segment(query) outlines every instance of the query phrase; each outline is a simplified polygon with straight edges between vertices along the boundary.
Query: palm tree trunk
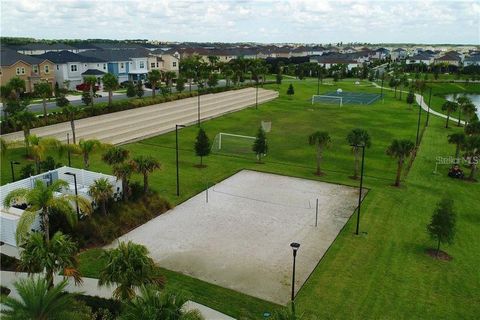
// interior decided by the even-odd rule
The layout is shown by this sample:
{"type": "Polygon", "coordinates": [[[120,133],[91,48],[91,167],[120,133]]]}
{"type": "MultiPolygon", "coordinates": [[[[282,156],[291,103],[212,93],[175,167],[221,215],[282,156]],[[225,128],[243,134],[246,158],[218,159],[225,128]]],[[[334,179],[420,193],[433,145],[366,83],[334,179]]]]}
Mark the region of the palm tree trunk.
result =
{"type": "Polygon", "coordinates": [[[449,122],[450,112],[447,112],[447,115],[446,124],[445,128],[449,128],[449,122]]]}
{"type": "Polygon", "coordinates": [[[144,173],[144,193],[147,193],[148,189],[148,173],[144,173]]]}
{"type": "Polygon", "coordinates": [[[455,158],[455,162],[458,163],[459,161],[460,145],[460,143],[457,143],[456,146],[455,158]]]}
{"type": "Polygon", "coordinates": [[[49,211],[47,207],[44,211],[43,209],[42,220],[44,221],[42,221],[44,229],[45,234],[44,235],[46,243],[48,244],[50,240],[49,229],[49,211]]]}
{"type": "Polygon", "coordinates": [[[109,107],[111,107],[112,103],[112,98],[113,94],[112,90],[109,90],[109,107]]]}
{"type": "Polygon", "coordinates": [[[84,164],[84,168],[87,169],[89,168],[89,156],[88,152],[84,152],[83,156],[84,164]]]}
{"type": "Polygon", "coordinates": [[[94,84],[92,85],[91,83],[90,87],[90,91],[91,103],[91,107],[95,106],[94,105],[94,97],[93,90],[94,84]]]}
{"type": "Polygon", "coordinates": [[[24,127],[23,131],[24,131],[25,148],[27,158],[29,155],[29,142],[28,138],[30,134],[30,129],[28,127],[24,127]]]}
{"type": "Polygon", "coordinates": [[[359,152],[358,148],[355,148],[354,151],[355,162],[354,165],[354,177],[352,177],[356,180],[358,179],[359,163],[359,152]]]}
{"type": "Polygon", "coordinates": [[[402,99],[402,97],[403,85],[400,87],[399,98],[401,101],[402,99]]]}
{"type": "Polygon", "coordinates": [[[399,187],[400,185],[401,174],[403,167],[403,158],[400,158],[398,162],[397,174],[396,177],[395,186],[399,187]]]}
{"type": "Polygon", "coordinates": [[[102,203],[102,211],[105,216],[107,216],[106,201],[107,200],[103,200],[102,203]]]}
{"type": "Polygon", "coordinates": [[[46,101],[46,97],[43,97],[42,101],[43,105],[44,120],[44,124],[47,125],[47,110],[46,101]]]}
{"type": "Polygon", "coordinates": [[[459,108],[458,120],[457,125],[459,128],[461,125],[461,108],[459,108]]]}
{"type": "Polygon", "coordinates": [[[72,118],[70,118],[72,119],[70,120],[72,132],[73,144],[76,144],[76,137],[74,120],[76,119],[72,118]]]}
{"type": "Polygon", "coordinates": [[[437,257],[438,257],[440,250],[440,238],[439,238],[437,243],[436,256],[437,257]]]}

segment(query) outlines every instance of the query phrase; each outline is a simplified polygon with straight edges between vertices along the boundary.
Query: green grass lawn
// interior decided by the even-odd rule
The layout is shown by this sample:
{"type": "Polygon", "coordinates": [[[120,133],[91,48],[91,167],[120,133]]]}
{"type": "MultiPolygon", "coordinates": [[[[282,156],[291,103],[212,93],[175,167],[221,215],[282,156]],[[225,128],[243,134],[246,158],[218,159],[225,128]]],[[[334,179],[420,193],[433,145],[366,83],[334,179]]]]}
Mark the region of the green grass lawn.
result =
{"type": "MultiPolygon", "coordinates": [[[[202,123],[212,141],[216,133],[223,132],[253,136],[263,120],[272,120],[272,131],[267,135],[270,149],[264,164],[256,164],[253,156],[212,155],[203,160],[209,166],[202,170],[193,166],[199,162],[192,149],[197,129],[194,125],[179,131],[181,197],[175,196],[175,133],[170,133],[126,145],[133,155],[152,155],[162,162],[162,170],[154,173],[150,179],[151,186],[173,204],[178,204],[205,189],[207,185],[220,181],[244,168],[356,186],[358,182],[350,179],[353,169],[353,156],[345,138],[350,129],[361,127],[367,129],[372,138],[372,146],[366,151],[365,186],[371,190],[365,198],[362,213],[361,228],[366,234],[354,237],[355,218],[349,221],[297,296],[297,309],[304,314],[306,319],[357,318],[401,319],[405,318],[450,319],[473,319],[479,314],[480,261],[478,235],[480,231],[480,184],[453,180],[446,176],[447,166],[440,167],[438,176],[433,174],[436,156],[453,156],[454,146],[446,144],[446,136],[460,128],[443,129],[444,120],[431,117],[430,126],[426,129],[418,155],[401,188],[392,187],[397,163],[384,153],[393,138],[415,139],[418,110],[393,98],[393,92],[385,91],[385,99],[369,106],[346,106],[310,105],[310,99],[318,87],[314,78],[303,81],[285,81],[280,87],[280,98],[259,106],[258,110],[251,108],[202,123]],[[443,248],[454,257],[449,263],[433,260],[423,252],[435,244],[426,235],[426,225],[436,204],[445,193],[453,197],[458,214],[458,230],[455,244],[443,248]],[[315,177],[315,149],[307,144],[307,136],[317,130],[329,132],[332,138],[332,146],[324,152],[323,168],[325,176],[315,177]],[[290,82],[295,86],[295,95],[290,98],[285,93],[290,82]]],[[[260,318],[263,311],[275,308],[273,304],[163,269],[170,286],[189,292],[194,300],[236,317],[244,315],[260,318]]],[[[80,257],[83,274],[95,277],[102,263],[98,259],[98,248],[83,253],[80,257]]],[[[321,92],[331,91],[339,87],[347,91],[380,92],[363,81],[361,86],[355,86],[353,79],[332,85],[321,85],[321,92]]],[[[14,150],[2,160],[2,184],[10,180],[8,159],[19,159],[24,164],[23,150],[14,150]]],[[[101,162],[99,154],[93,154],[91,162],[91,170],[110,173],[110,168],[101,162]]],[[[81,167],[81,157],[75,157],[72,164],[81,167]]],[[[275,90],[278,85],[269,85],[275,90]]],[[[60,160],[66,164],[66,157],[60,160]]]]}

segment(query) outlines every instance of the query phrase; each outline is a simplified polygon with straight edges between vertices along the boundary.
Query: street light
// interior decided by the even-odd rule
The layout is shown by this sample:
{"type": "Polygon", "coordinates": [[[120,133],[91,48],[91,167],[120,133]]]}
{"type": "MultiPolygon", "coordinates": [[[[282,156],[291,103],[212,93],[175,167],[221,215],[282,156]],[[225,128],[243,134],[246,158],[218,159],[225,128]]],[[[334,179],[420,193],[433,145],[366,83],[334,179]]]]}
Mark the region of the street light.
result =
{"type": "Polygon", "coordinates": [[[16,165],[20,164],[19,162],[15,161],[10,161],[11,170],[12,178],[12,182],[16,181],[15,180],[14,169],[14,165],[16,165]]]}
{"type": "Polygon", "coordinates": [[[78,201],[77,196],[78,198],[78,192],[77,183],[76,174],[71,172],[66,172],[63,174],[73,176],[74,180],[75,190],[76,200],[75,198],[76,206],[77,218],[80,219],[80,215],[78,201]]]}
{"type": "Polygon", "coordinates": [[[187,127],[184,125],[180,125],[176,124],[175,126],[176,144],[176,194],[178,197],[180,193],[179,188],[179,157],[178,138],[178,128],[183,128],[187,127]]]}
{"type": "Polygon", "coordinates": [[[67,133],[67,147],[68,161],[68,165],[70,168],[71,164],[71,155],[69,139],[69,133],[67,133]]]}
{"type": "Polygon", "coordinates": [[[418,119],[417,124],[416,141],[416,147],[418,147],[419,146],[420,130],[421,113],[422,109],[423,99],[423,89],[420,94],[421,94],[421,98],[419,108],[418,119]]]}
{"type": "Polygon", "coordinates": [[[297,252],[300,246],[300,244],[295,242],[292,242],[290,245],[293,250],[293,261],[292,280],[292,289],[291,294],[292,310],[294,313],[294,307],[295,287],[295,274],[296,258],[297,252]]]}
{"type": "Polygon", "coordinates": [[[200,96],[201,90],[200,92],[200,87],[201,86],[197,85],[198,93],[197,98],[198,96],[197,111],[197,126],[200,127],[200,96]]]}
{"type": "Polygon", "coordinates": [[[427,114],[425,126],[427,127],[429,123],[430,106],[431,104],[432,88],[431,86],[429,89],[429,99],[427,109],[427,114]]]}
{"type": "Polygon", "coordinates": [[[382,74],[382,78],[381,87],[381,97],[383,100],[383,92],[384,80],[385,76],[383,72],[382,74]]]}
{"type": "Polygon", "coordinates": [[[362,148],[362,160],[361,169],[360,186],[358,204],[357,217],[356,230],[355,234],[358,235],[359,233],[360,214],[361,212],[362,195],[363,185],[364,168],[365,150],[365,145],[350,145],[353,147],[358,148],[362,148]]]}
{"type": "Polygon", "coordinates": [[[255,108],[258,109],[258,80],[257,78],[256,85],[256,97],[255,108]]]}

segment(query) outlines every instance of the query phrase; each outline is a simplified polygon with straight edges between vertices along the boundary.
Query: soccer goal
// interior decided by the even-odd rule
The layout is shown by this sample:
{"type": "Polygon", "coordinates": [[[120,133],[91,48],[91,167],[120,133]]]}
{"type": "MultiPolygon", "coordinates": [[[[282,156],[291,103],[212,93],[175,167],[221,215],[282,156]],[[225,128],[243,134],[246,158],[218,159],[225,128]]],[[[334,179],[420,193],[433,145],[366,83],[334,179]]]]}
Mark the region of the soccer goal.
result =
{"type": "Polygon", "coordinates": [[[314,103],[336,104],[337,104],[340,106],[344,105],[343,104],[343,99],[341,96],[323,95],[314,95],[313,94],[311,102],[313,106],[314,103]]]}
{"type": "Polygon", "coordinates": [[[252,136],[241,135],[228,133],[220,133],[215,136],[214,142],[212,144],[212,151],[221,153],[244,154],[253,154],[252,147],[256,137],[252,136]]]}

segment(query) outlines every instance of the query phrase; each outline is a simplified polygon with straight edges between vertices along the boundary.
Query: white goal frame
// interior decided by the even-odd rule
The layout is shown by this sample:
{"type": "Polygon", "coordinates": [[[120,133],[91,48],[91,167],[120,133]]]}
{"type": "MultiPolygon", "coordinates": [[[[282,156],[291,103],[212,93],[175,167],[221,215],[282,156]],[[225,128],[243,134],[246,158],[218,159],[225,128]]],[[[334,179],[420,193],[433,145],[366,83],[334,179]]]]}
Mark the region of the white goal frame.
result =
{"type": "Polygon", "coordinates": [[[222,136],[228,136],[242,138],[255,140],[256,138],[257,137],[241,135],[236,134],[224,133],[223,134],[222,132],[217,135],[219,136],[218,143],[218,150],[221,150],[222,146],[222,136]]]}
{"type": "Polygon", "coordinates": [[[311,104],[313,105],[315,101],[315,97],[321,97],[337,99],[339,100],[339,103],[340,107],[343,106],[343,97],[334,96],[326,95],[313,95],[311,100],[311,104]]]}

